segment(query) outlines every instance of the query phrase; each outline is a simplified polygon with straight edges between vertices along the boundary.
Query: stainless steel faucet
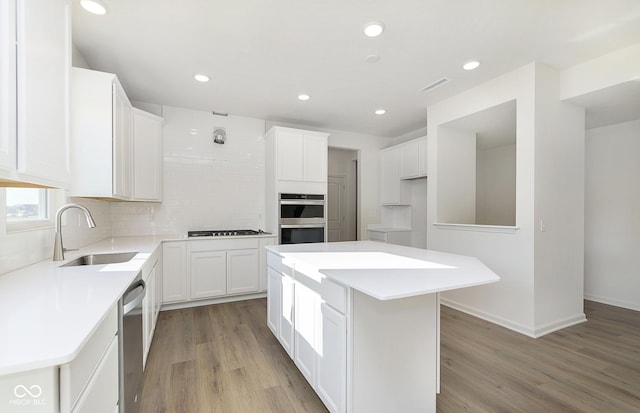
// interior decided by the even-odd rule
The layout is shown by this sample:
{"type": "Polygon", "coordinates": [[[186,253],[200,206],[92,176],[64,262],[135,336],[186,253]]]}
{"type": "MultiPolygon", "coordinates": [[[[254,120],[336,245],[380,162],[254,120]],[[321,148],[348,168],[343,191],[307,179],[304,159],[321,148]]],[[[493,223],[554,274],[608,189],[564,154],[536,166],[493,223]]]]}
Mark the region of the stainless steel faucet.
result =
{"type": "Polygon", "coordinates": [[[77,204],[66,204],[59,208],[56,214],[56,227],[53,257],[53,261],[60,261],[64,260],[64,253],[65,249],[63,246],[61,231],[61,221],[62,213],[66,210],[72,208],[76,208],[81,210],[85,215],[87,223],[90,228],[95,228],[96,225],[90,212],[87,208],[81,205],[77,204]]]}

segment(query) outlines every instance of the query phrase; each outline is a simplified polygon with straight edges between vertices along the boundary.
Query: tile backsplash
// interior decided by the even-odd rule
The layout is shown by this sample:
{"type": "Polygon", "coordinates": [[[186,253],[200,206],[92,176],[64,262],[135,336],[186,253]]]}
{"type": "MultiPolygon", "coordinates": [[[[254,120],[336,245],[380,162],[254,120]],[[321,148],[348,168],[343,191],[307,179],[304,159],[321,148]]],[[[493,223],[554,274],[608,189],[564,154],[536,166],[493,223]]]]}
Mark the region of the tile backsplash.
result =
{"type": "Polygon", "coordinates": [[[264,228],[264,183],[265,163],[264,144],[265,120],[235,116],[214,116],[211,112],[163,106],[163,203],[139,203],[123,202],[113,203],[111,207],[111,218],[114,236],[145,235],[185,235],[188,230],[205,229],[253,229],[264,228]],[[218,127],[226,128],[226,144],[213,143],[213,130],[218,127]]]}
{"type": "MultiPolygon", "coordinates": [[[[109,202],[89,199],[65,197],[63,190],[52,190],[51,215],[55,217],[56,210],[65,203],[79,203],[89,209],[96,223],[96,228],[89,229],[84,218],[78,209],[70,209],[64,212],[62,232],[65,248],[75,249],[102,240],[111,236],[111,206],[109,202]]],[[[52,257],[55,232],[54,225],[49,227],[12,232],[0,231],[0,275],[52,257]]],[[[6,227],[5,191],[0,189],[0,221],[2,227],[6,227]]]]}

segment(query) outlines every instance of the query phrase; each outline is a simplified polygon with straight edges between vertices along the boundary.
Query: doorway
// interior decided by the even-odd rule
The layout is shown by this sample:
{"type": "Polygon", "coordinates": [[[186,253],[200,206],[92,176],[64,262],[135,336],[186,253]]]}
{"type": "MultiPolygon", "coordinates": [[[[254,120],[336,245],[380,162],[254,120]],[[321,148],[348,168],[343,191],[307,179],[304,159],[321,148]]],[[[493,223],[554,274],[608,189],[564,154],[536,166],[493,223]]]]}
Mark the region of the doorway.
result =
{"type": "Polygon", "coordinates": [[[357,196],[358,191],[357,186],[358,152],[354,150],[335,148],[329,148],[328,157],[328,177],[327,208],[328,242],[351,241],[357,240],[358,229],[357,196]]]}

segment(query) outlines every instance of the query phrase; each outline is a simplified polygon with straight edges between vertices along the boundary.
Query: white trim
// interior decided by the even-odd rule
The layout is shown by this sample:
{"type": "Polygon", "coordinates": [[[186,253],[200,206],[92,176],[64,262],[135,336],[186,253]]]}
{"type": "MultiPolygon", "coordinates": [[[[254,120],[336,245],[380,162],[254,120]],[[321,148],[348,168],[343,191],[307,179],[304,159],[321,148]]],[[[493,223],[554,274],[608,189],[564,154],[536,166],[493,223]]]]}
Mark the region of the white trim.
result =
{"type": "Polygon", "coordinates": [[[536,328],[531,328],[495,315],[478,310],[472,307],[449,300],[442,297],[440,299],[441,304],[450,307],[468,314],[511,330],[528,336],[534,338],[538,338],[550,333],[587,321],[586,317],[584,313],[577,314],[570,317],[552,322],[536,328]]]}
{"type": "Polygon", "coordinates": [[[504,233],[515,233],[521,227],[515,226],[484,225],[470,224],[440,223],[433,223],[433,226],[439,229],[450,230],[457,230],[470,231],[481,232],[504,233]]]}
{"type": "Polygon", "coordinates": [[[164,311],[171,310],[189,308],[201,306],[231,302],[241,301],[260,298],[264,298],[267,296],[266,292],[260,292],[256,293],[243,295],[225,296],[207,299],[203,299],[170,303],[164,304],[161,307],[160,311],[164,311]]]}
{"type": "Polygon", "coordinates": [[[636,311],[640,311],[640,304],[616,299],[612,298],[595,295],[590,294],[585,292],[584,298],[588,300],[600,303],[614,306],[632,310],[636,311]]]}

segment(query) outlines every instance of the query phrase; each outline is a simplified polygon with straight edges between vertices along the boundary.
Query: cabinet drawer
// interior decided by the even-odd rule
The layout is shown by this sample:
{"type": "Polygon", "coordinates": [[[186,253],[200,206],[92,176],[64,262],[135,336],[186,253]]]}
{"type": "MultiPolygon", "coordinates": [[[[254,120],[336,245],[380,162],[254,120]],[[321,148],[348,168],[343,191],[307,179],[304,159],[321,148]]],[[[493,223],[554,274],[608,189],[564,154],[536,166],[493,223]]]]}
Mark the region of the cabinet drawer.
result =
{"type": "Polygon", "coordinates": [[[374,241],[382,242],[386,242],[386,233],[378,231],[374,231],[368,230],[369,240],[374,241]]]}
{"type": "Polygon", "coordinates": [[[341,313],[346,314],[347,310],[347,288],[325,278],[322,281],[320,285],[320,290],[321,296],[324,302],[332,307],[341,313]]]}
{"type": "Polygon", "coordinates": [[[115,342],[117,347],[117,340],[115,340],[117,332],[117,305],[114,305],[105,319],[92,335],[74,360],[60,367],[61,393],[61,407],[66,408],[70,411],[77,401],[107,350],[111,342],[115,342]]]}
{"type": "Polygon", "coordinates": [[[119,387],[118,374],[118,338],[114,336],[105,356],[100,363],[94,375],[91,379],[84,393],[78,402],[77,406],[73,409],[73,413],[112,413],[115,407],[118,403],[118,391],[119,387]]]}
{"type": "Polygon", "coordinates": [[[211,251],[220,250],[227,251],[225,250],[244,249],[259,249],[260,245],[259,238],[239,239],[228,239],[206,240],[190,240],[190,248],[191,252],[211,251]]]}
{"type": "Polygon", "coordinates": [[[274,253],[267,252],[267,265],[272,268],[277,272],[281,274],[287,275],[291,277],[293,276],[293,269],[290,265],[286,264],[284,258],[274,253]]]}

